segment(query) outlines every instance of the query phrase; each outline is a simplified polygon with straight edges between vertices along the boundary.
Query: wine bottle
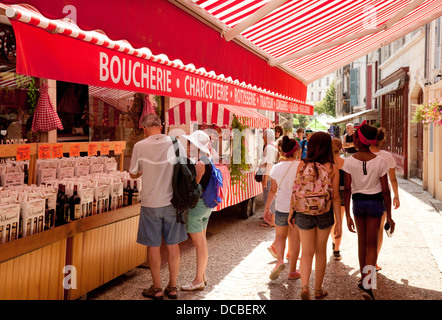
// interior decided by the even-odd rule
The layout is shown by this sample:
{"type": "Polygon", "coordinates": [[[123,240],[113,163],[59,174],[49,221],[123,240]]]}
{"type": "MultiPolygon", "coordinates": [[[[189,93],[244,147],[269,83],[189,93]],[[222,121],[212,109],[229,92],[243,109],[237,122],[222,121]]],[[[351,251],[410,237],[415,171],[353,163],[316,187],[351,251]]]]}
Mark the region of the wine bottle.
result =
{"type": "Polygon", "coordinates": [[[134,180],[134,186],[132,190],[132,204],[134,204],[138,202],[139,200],[139,193],[137,187],[137,180],[134,180]]]}
{"type": "Polygon", "coordinates": [[[50,210],[48,205],[49,201],[49,199],[46,199],[45,202],[45,230],[47,230],[51,228],[52,226],[52,221],[53,209],[50,210]]]}
{"type": "Polygon", "coordinates": [[[63,213],[63,224],[69,223],[71,221],[70,216],[70,211],[69,198],[67,194],[65,192],[65,186],[63,186],[63,194],[61,206],[63,213]]]}
{"type": "Polygon", "coordinates": [[[129,184],[129,180],[125,180],[125,184],[123,192],[123,207],[128,206],[129,200],[129,191],[130,187],[129,184]]]}
{"type": "Polygon", "coordinates": [[[27,185],[28,183],[28,165],[26,164],[24,164],[24,184],[27,185]]]}
{"type": "Polygon", "coordinates": [[[73,194],[70,198],[69,200],[70,210],[71,220],[76,220],[80,219],[82,215],[81,198],[78,196],[77,191],[77,185],[74,185],[74,189],[73,194]]]}
{"type": "Polygon", "coordinates": [[[59,184],[57,196],[56,205],[56,214],[55,225],[58,226],[63,225],[63,212],[61,203],[63,198],[64,189],[62,184],[59,184]]]}

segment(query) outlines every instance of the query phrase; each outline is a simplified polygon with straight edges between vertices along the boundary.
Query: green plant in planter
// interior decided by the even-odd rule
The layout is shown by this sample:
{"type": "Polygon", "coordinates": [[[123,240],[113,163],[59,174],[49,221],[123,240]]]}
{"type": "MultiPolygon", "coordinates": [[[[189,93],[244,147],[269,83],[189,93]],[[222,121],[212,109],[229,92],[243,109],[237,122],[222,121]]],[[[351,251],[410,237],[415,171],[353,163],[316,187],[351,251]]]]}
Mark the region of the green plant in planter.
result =
{"type": "MultiPolygon", "coordinates": [[[[247,154],[247,150],[245,144],[245,137],[241,135],[241,139],[235,138],[234,136],[232,143],[232,154],[230,166],[230,175],[232,184],[238,184],[241,189],[245,190],[247,185],[246,176],[246,172],[249,168],[249,164],[246,163],[247,154]],[[238,156],[240,153],[240,163],[234,160],[238,160],[238,156]]],[[[236,116],[234,116],[231,127],[234,132],[238,131],[241,133],[249,127],[240,122],[236,116]]]]}
{"type": "Polygon", "coordinates": [[[38,102],[37,100],[37,96],[38,88],[36,87],[35,78],[33,77],[23,75],[15,74],[15,80],[18,88],[26,88],[27,90],[28,99],[27,100],[30,106],[30,115],[32,115],[38,102]]]}

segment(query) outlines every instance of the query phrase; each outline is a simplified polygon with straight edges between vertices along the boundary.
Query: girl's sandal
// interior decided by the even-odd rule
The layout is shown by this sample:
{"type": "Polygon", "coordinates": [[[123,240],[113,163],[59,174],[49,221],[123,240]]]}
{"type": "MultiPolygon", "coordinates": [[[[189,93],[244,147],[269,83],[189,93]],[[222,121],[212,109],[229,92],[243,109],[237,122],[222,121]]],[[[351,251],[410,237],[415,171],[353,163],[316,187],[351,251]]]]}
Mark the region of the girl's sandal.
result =
{"type": "Polygon", "coordinates": [[[303,288],[301,292],[301,299],[304,300],[310,300],[310,296],[308,288],[303,288]]]}
{"type": "Polygon", "coordinates": [[[171,287],[169,286],[165,288],[164,292],[170,300],[171,299],[177,299],[178,297],[177,293],[178,291],[177,287],[171,287]],[[171,292],[176,292],[175,294],[171,294],[171,292]]]}
{"type": "Polygon", "coordinates": [[[328,294],[328,292],[324,290],[320,289],[322,290],[315,290],[315,299],[321,299],[327,296],[328,294]]]}
{"type": "Polygon", "coordinates": [[[142,295],[148,298],[155,300],[163,300],[163,295],[161,295],[157,296],[156,294],[163,291],[162,290],[161,288],[154,288],[153,285],[148,289],[143,290],[142,295]]]}

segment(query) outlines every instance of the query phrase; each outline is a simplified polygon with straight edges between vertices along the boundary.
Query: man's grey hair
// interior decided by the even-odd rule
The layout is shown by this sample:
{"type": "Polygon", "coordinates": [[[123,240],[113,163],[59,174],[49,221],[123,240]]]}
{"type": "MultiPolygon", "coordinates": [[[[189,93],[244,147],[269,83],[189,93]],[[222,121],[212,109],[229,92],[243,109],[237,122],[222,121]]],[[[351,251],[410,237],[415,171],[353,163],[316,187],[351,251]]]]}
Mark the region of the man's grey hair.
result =
{"type": "Polygon", "coordinates": [[[347,122],[346,127],[354,127],[354,124],[352,123],[348,123],[347,122]]]}
{"type": "Polygon", "coordinates": [[[161,119],[156,115],[152,113],[150,114],[148,114],[142,118],[141,123],[142,127],[146,128],[151,127],[161,127],[162,123],[161,124],[161,119]]]}

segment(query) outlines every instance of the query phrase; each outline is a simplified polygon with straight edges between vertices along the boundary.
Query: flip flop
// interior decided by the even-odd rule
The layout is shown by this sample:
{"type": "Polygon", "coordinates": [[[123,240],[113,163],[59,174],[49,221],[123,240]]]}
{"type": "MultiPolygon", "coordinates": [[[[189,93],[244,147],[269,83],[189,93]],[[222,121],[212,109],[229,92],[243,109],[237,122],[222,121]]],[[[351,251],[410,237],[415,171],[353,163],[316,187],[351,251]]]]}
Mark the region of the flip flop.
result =
{"type": "Polygon", "coordinates": [[[285,264],[280,264],[280,265],[274,268],[271,273],[269,278],[272,280],[277,280],[280,274],[285,268],[285,264]]]}

